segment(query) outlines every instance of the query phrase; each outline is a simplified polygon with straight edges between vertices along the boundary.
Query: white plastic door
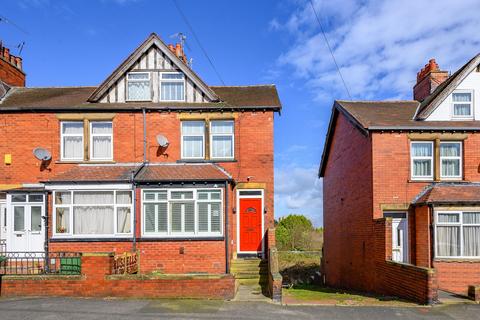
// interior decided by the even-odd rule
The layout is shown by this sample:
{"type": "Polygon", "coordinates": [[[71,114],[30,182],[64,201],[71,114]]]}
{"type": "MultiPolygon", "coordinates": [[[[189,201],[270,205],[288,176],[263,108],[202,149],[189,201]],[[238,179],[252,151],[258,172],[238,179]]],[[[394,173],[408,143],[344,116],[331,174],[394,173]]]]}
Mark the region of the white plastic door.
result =
{"type": "Polygon", "coordinates": [[[23,251],[34,252],[43,251],[44,235],[44,228],[42,216],[43,216],[43,204],[33,205],[28,204],[26,205],[21,204],[17,205],[16,204],[12,206],[12,219],[13,221],[10,227],[12,234],[11,241],[8,241],[8,251],[23,251]]]}
{"type": "Polygon", "coordinates": [[[6,203],[0,203],[0,240],[6,240],[7,236],[7,216],[6,203]]]}
{"type": "Polygon", "coordinates": [[[407,250],[408,246],[407,227],[407,219],[403,218],[394,218],[392,221],[392,260],[398,262],[404,262],[404,263],[408,262],[407,250]]]}

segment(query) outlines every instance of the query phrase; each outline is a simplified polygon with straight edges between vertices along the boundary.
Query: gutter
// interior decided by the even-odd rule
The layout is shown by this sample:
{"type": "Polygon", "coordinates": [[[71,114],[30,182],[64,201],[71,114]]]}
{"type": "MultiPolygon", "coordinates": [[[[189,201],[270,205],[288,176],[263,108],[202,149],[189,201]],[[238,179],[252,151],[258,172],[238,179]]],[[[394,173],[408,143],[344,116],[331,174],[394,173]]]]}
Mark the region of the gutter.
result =
{"type": "Polygon", "coordinates": [[[371,126],[367,129],[371,131],[380,130],[402,130],[423,131],[436,131],[440,130],[445,131],[479,131],[480,127],[429,127],[409,126],[371,126]]]}

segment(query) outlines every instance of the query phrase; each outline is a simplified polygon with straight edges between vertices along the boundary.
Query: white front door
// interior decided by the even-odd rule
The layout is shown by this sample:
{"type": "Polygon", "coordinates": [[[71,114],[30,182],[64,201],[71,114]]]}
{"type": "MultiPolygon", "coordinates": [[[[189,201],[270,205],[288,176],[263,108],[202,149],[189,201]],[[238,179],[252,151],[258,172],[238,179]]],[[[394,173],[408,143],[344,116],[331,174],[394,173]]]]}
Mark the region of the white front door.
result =
{"type": "Polygon", "coordinates": [[[21,251],[34,252],[40,252],[44,251],[44,219],[42,218],[45,214],[44,209],[43,195],[9,196],[8,198],[7,217],[7,235],[10,235],[7,239],[7,251],[13,251],[17,252],[21,251]]]}
{"type": "Polygon", "coordinates": [[[408,249],[407,224],[407,218],[393,218],[392,221],[392,260],[397,262],[401,262],[408,263],[408,257],[407,253],[408,249]]]}
{"type": "Polygon", "coordinates": [[[7,234],[7,208],[6,203],[0,203],[0,240],[6,240],[7,234]]]}

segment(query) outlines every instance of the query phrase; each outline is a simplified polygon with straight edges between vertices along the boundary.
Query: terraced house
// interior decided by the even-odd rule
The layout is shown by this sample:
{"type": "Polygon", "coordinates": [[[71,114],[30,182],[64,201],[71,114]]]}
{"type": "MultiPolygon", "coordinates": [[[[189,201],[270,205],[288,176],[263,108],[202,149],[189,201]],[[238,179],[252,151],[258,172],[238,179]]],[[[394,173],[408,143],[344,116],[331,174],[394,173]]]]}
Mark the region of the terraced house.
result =
{"type": "Polygon", "coordinates": [[[480,57],[477,55],[453,74],[440,70],[435,60],[431,60],[417,75],[417,81],[413,89],[414,100],[402,101],[335,101],[319,174],[324,180],[324,215],[325,237],[323,262],[327,284],[398,296],[426,303],[435,301],[439,289],[459,294],[478,293],[480,279],[480,57]]]}
{"type": "MultiPolygon", "coordinates": [[[[191,68],[180,44],[167,46],[156,34],[152,34],[97,87],[24,88],[25,76],[19,59],[3,48],[0,62],[3,66],[0,106],[0,174],[1,238],[9,252],[110,252],[115,253],[138,252],[140,273],[206,275],[230,278],[231,263],[243,257],[267,258],[268,247],[274,246],[274,235],[267,241],[269,228],[273,227],[274,214],[273,163],[273,126],[275,113],[280,112],[281,105],[274,85],[230,86],[208,86],[191,68]]],[[[191,293],[200,288],[218,290],[211,282],[191,289],[191,293]]],[[[233,291],[232,281],[223,284],[233,291]]]]}

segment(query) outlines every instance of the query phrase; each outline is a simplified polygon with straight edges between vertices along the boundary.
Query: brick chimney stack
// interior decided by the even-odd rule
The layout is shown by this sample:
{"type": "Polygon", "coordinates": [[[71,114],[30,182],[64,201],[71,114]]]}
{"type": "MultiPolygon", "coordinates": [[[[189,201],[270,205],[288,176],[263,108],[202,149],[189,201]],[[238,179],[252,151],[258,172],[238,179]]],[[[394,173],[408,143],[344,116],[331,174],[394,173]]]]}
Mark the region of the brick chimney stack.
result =
{"type": "Polygon", "coordinates": [[[417,74],[417,80],[416,84],[413,88],[413,95],[415,100],[419,101],[423,101],[427,97],[443,82],[449,77],[448,71],[441,71],[438,65],[434,59],[430,59],[428,63],[417,74]]]}
{"type": "Polygon", "coordinates": [[[10,54],[9,48],[4,47],[0,41],[0,80],[10,86],[14,86],[25,87],[25,74],[22,69],[22,59],[19,57],[10,54]]]}
{"type": "Polygon", "coordinates": [[[186,64],[187,64],[187,59],[185,55],[184,50],[182,46],[182,44],[178,43],[174,46],[173,44],[169,44],[168,47],[176,56],[186,64]]]}

